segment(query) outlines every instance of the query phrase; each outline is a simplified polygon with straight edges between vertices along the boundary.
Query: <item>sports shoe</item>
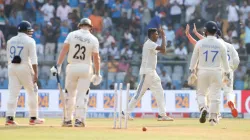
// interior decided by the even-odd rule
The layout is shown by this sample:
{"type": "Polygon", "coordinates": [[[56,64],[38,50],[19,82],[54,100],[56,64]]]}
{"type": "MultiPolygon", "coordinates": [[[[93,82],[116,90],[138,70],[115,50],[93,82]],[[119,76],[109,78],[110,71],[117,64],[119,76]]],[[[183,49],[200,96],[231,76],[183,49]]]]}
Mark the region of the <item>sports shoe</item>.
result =
{"type": "Polygon", "coordinates": [[[207,111],[205,107],[204,106],[201,110],[199,122],[200,120],[200,123],[205,123],[206,121],[206,116],[208,112],[207,111]]]}
{"type": "Polygon", "coordinates": [[[222,117],[221,113],[219,113],[217,118],[219,119],[217,120],[221,120],[222,118],[222,117]]]}
{"type": "Polygon", "coordinates": [[[156,120],[161,121],[174,121],[174,119],[168,116],[162,116],[158,115],[158,119],[156,120]]]}
{"type": "Polygon", "coordinates": [[[237,117],[238,116],[238,112],[236,108],[235,107],[234,103],[231,101],[228,102],[228,106],[231,110],[231,113],[233,117],[237,117]]]}
{"type": "Polygon", "coordinates": [[[63,122],[62,127],[72,127],[73,125],[72,126],[72,121],[71,120],[69,121],[65,121],[63,122]]]}
{"type": "Polygon", "coordinates": [[[42,124],[45,122],[45,119],[37,118],[35,119],[30,119],[29,121],[29,125],[42,124]]]}
{"type": "Polygon", "coordinates": [[[7,126],[18,126],[18,123],[13,120],[7,120],[5,124],[7,126]]]}
{"type": "MultiPolygon", "coordinates": [[[[134,120],[134,118],[127,114],[128,116],[128,120],[134,120]]],[[[122,119],[125,119],[125,114],[123,110],[122,113],[122,119]]]]}
{"type": "Polygon", "coordinates": [[[74,127],[85,127],[85,123],[77,119],[75,121],[74,127]]]}
{"type": "Polygon", "coordinates": [[[209,119],[209,122],[211,126],[214,126],[218,124],[218,121],[215,119],[209,119]]]}

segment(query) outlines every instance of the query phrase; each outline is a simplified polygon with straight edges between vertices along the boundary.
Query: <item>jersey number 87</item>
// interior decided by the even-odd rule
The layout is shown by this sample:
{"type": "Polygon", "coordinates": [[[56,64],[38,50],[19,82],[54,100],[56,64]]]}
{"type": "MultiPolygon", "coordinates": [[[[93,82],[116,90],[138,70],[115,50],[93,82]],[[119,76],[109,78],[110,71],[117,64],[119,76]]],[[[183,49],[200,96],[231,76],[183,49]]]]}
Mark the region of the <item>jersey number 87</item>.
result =
{"type": "Polygon", "coordinates": [[[77,45],[76,43],[75,48],[77,48],[77,50],[73,57],[75,59],[77,59],[84,60],[85,58],[86,47],[84,46],[80,46],[78,43],[77,45]],[[81,51],[80,55],[79,53],[81,51]],[[78,55],[78,54],[79,54],[79,55],[78,55]]]}

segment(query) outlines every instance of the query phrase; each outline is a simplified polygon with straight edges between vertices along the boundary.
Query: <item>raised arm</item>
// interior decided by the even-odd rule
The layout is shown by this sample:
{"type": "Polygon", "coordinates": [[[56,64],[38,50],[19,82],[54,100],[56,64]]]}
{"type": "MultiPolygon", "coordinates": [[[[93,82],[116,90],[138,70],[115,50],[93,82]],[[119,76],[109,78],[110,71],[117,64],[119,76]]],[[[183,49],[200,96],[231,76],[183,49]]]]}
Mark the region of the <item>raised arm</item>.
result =
{"type": "Polygon", "coordinates": [[[198,32],[196,28],[196,26],[194,22],[194,27],[193,32],[199,39],[203,39],[205,37],[203,36],[199,33],[198,32]]]}
{"type": "Polygon", "coordinates": [[[162,28],[160,26],[160,31],[162,38],[162,42],[161,46],[159,46],[155,49],[157,50],[164,54],[166,53],[166,39],[165,34],[162,28]]]}
{"type": "Polygon", "coordinates": [[[190,34],[189,32],[190,28],[189,24],[187,24],[185,33],[190,43],[194,45],[195,48],[195,45],[197,42],[190,34]]]}

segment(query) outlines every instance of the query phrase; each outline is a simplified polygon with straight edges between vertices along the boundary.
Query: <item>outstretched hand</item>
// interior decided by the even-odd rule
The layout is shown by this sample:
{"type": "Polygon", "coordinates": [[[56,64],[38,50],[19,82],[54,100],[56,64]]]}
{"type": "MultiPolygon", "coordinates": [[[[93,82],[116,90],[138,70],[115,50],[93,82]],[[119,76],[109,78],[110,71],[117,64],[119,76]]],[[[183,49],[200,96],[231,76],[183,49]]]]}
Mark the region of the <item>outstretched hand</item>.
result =
{"type": "Polygon", "coordinates": [[[190,28],[189,24],[187,24],[186,27],[185,34],[187,35],[191,34],[189,32],[190,28]]]}
{"type": "Polygon", "coordinates": [[[165,36],[165,33],[162,27],[163,26],[160,26],[159,31],[161,35],[161,36],[165,36]]]}
{"type": "Polygon", "coordinates": [[[194,24],[193,33],[197,33],[197,31],[195,23],[194,24]]]}

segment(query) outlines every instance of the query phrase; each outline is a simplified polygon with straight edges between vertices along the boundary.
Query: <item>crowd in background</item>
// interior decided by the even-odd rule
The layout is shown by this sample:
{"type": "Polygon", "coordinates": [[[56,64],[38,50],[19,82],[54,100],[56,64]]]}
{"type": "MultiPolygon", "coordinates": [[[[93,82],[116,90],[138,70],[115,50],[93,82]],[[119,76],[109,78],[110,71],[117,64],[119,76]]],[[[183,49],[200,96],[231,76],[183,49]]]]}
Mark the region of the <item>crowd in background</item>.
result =
{"type": "MultiPolygon", "coordinates": [[[[250,0],[0,0],[0,88],[7,88],[8,78],[7,74],[6,41],[17,34],[17,25],[23,20],[27,20],[32,23],[34,30],[33,38],[36,42],[39,61],[39,84],[40,88],[56,88],[55,78],[49,72],[50,67],[54,65],[68,32],[77,30],[77,24],[81,18],[86,17],[91,19],[93,26],[93,33],[98,39],[100,43],[100,52],[102,60],[101,68],[104,79],[101,86],[92,88],[112,89],[114,82],[118,82],[131,83],[132,90],[138,85],[139,77],[139,70],[141,59],[142,46],[147,36],[147,29],[163,27],[166,35],[168,54],[159,56],[159,61],[157,70],[162,80],[163,89],[190,89],[185,80],[187,75],[187,71],[189,64],[190,55],[194,47],[188,41],[185,35],[185,28],[186,24],[190,24],[192,30],[194,22],[198,31],[202,34],[205,21],[214,20],[223,32],[223,37],[227,42],[231,42],[240,55],[241,64],[235,73],[235,89],[250,89],[250,60],[246,54],[250,54],[250,0]]],[[[161,37],[157,43],[161,44],[161,37]]]]}

